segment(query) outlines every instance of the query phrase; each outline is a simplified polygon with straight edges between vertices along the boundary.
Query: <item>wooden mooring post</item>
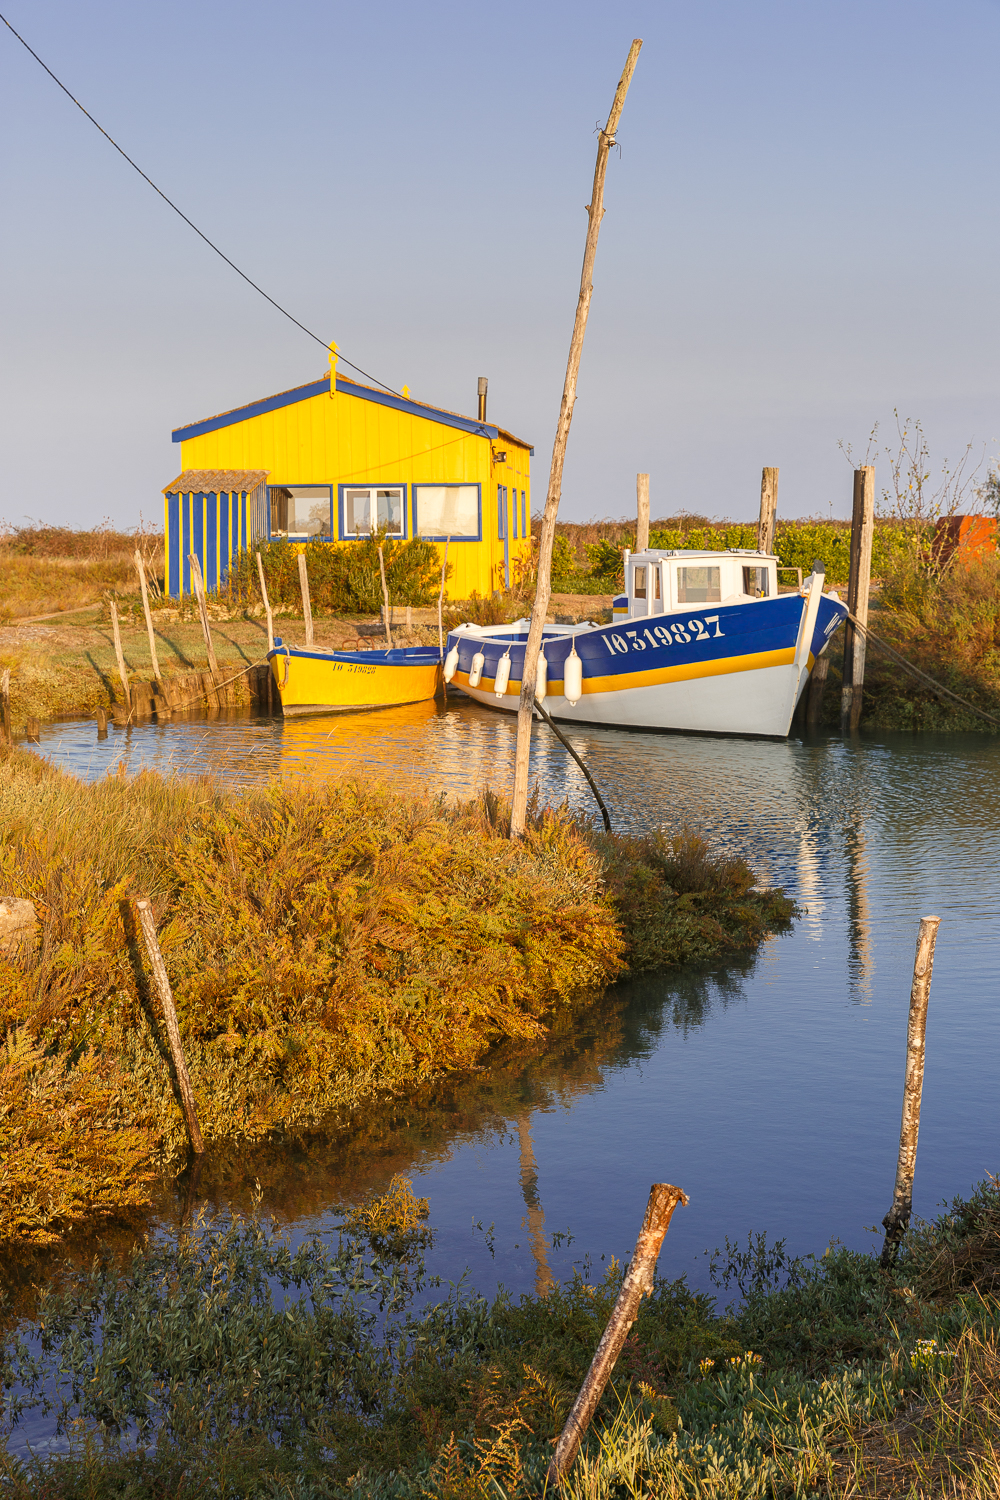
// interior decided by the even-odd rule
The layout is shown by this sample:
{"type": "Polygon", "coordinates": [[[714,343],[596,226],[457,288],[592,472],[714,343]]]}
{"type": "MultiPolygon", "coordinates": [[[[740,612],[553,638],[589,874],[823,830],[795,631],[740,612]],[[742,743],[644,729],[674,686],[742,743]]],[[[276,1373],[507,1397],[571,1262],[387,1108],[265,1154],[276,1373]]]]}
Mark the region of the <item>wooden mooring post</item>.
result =
{"type": "Polygon", "coordinates": [[[758,552],[770,555],[773,550],[778,490],[779,469],[775,467],[763,467],[762,473],[757,545],[758,552]]]}
{"type": "Polygon", "coordinates": [[[653,1184],[634,1253],[617,1300],[589,1370],[560,1436],[548,1472],[549,1481],[558,1484],[569,1472],[621,1350],[637,1316],[642,1297],[652,1292],[655,1269],[662,1244],[676,1205],[690,1201],[682,1190],[670,1184],[653,1184]]]}
{"type": "Polygon", "coordinates": [[[939,917],[932,915],[922,918],[919,928],[910,997],[904,1090],[899,1147],[893,1202],[883,1221],[886,1234],[881,1257],[882,1267],[888,1267],[895,1261],[901,1241],[910,1221],[924,1071],[926,1022],[939,917]]]}
{"type": "Polygon", "coordinates": [[[274,649],[273,614],[269,599],[261,556],[258,549],[256,558],[262,597],[265,611],[267,627],[268,647],[269,652],[274,649]]]}
{"type": "Polygon", "coordinates": [[[122,645],[118,613],[115,601],[110,599],[110,611],[113,633],[113,637],[118,669],[124,696],[124,705],[127,712],[131,713],[131,692],[122,645]]]}
{"type": "MultiPolygon", "coordinates": [[[[439,659],[442,665],[444,661],[443,604],[443,595],[446,581],[447,559],[450,537],[446,537],[441,572],[441,580],[437,605],[439,641],[439,659]]],[[[442,676],[442,684],[444,701],[447,702],[447,685],[442,676]]]]}
{"type": "Polygon", "coordinates": [[[189,554],[191,577],[194,585],[213,688],[213,693],[216,708],[221,706],[221,697],[218,686],[219,673],[207,610],[207,598],[200,563],[196,554],[189,554]]]}
{"type": "Polygon", "coordinates": [[[650,516],[649,473],[638,473],[636,477],[637,493],[637,519],[636,552],[647,551],[649,544],[649,522],[650,516]]]}
{"type": "MultiPolygon", "coordinates": [[[[867,626],[868,615],[874,524],[874,466],[864,466],[854,471],[854,486],[847,609],[867,626]]],[[[865,633],[848,620],[845,627],[840,728],[842,732],[857,730],[860,721],[865,667],[865,633]]]]}
{"type": "Polygon", "coordinates": [[[176,1012],[166,968],[158,942],[150,904],[147,900],[139,900],[135,904],[155,983],[162,1007],[170,1050],[178,1082],[190,1144],[195,1155],[201,1155],[205,1150],[197,1116],[195,1102],[182,1044],[176,1012]]]}
{"type": "Polygon", "coordinates": [[[637,37],[632,43],[616,92],[605,129],[600,130],[591,199],[587,207],[588,225],[578,299],[552,455],[539,546],[536,588],[523,660],[511,805],[510,838],[522,838],[526,831],[530,752],[538,662],[551,592],[551,564],[567,444],[573,414],[583,346],[593,288],[593,275],[600,227],[604,212],[604,190],[608,159],[616,141],[617,130],[642,43],[637,37]]]}
{"type": "Polygon", "coordinates": [[[391,616],[389,596],[387,586],[384,562],[383,549],[379,546],[378,551],[383,599],[383,605],[384,625],[387,643],[390,650],[393,649],[393,641],[390,626],[390,620],[391,616]]]}
{"type": "Polygon", "coordinates": [[[313,618],[312,617],[308,575],[307,560],[304,552],[299,552],[297,561],[303,609],[305,638],[306,647],[312,647],[314,643],[313,618]]]}
{"type": "Polygon", "coordinates": [[[10,688],[11,668],[4,668],[0,676],[0,722],[0,732],[3,736],[4,741],[9,748],[13,744],[10,697],[10,688]]]}
{"type": "Polygon", "coordinates": [[[158,662],[144,566],[140,551],[136,549],[134,556],[135,566],[139,577],[153,673],[157,682],[163,682],[158,662]]]}

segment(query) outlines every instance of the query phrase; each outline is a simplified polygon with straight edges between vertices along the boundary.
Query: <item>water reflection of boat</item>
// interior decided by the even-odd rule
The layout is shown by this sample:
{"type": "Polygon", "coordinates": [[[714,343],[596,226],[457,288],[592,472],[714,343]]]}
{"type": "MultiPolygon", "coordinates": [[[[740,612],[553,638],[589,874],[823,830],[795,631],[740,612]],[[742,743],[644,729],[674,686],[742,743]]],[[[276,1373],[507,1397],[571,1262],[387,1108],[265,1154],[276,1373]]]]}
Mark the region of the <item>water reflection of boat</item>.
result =
{"type": "Polygon", "coordinates": [[[436,648],[418,647],[350,652],[304,649],[287,645],[278,638],[268,657],[280,696],[284,716],[353,711],[408,704],[433,699],[437,691],[441,672],[439,652],[436,648]]]}
{"type": "MultiPolygon", "coordinates": [[[[431,700],[385,708],[370,714],[360,712],[332,717],[293,716],[282,724],[280,738],[280,775],[320,781],[347,773],[370,773],[385,779],[398,779],[400,767],[408,767],[415,756],[419,757],[434,721],[442,712],[439,704],[431,700]]],[[[407,784],[419,786],[420,782],[411,778],[407,784]]],[[[432,742],[427,742],[426,753],[430,755],[432,742]]]]}
{"type": "MultiPolygon", "coordinates": [[[[626,727],[779,737],[788,735],[792,716],[814,664],[848,611],[836,594],[823,592],[824,573],[815,571],[798,592],[777,594],[777,558],[751,552],[650,551],[625,557],[625,597],[616,601],[615,618],[608,625],[546,626],[535,692],[554,718],[626,727]]],[[[444,676],[482,703],[513,712],[518,708],[528,621],[488,628],[466,623],[449,634],[444,676]]]]}

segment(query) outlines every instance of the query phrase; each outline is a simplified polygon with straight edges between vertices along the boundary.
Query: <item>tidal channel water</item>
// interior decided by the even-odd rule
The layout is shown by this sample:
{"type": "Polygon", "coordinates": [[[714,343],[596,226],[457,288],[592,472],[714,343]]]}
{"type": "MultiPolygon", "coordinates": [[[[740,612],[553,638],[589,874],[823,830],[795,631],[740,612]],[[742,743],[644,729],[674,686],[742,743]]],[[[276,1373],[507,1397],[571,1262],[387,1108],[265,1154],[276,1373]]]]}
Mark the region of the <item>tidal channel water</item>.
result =
{"type": "MultiPolygon", "coordinates": [[[[255,1177],[265,1206],[298,1239],[332,1224],[331,1209],[405,1173],[429,1203],[435,1235],[428,1268],[489,1293],[500,1283],[517,1293],[565,1276],[581,1259],[629,1255],[652,1181],[673,1181],[691,1196],[672,1220],[660,1272],[709,1288],[705,1250],[762,1229],[797,1253],[821,1252],[833,1238],[860,1249],[881,1241],[870,1233],[890,1205],[899,1128],[909,987],[919,918],[941,915],[930,1012],[914,1210],[922,1215],[1000,1166],[998,941],[1000,937],[1000,743],[986,735],[814,735],[778,743],[580,729],[569,736],[600,784],[617,829],[694,828],[716,845],[745,855],[764,882],[783,884],[804,909],[792,930],[743,960],[655,975],[615,989],[574,1027],[529,1055],[507,1053],[484,1071],[452,1078],[365,1111],[354,1127],[305,1151],[270,1148],[221,1156],[206,1167],[196,1203],[246,1208],[255,1177]]],[[[468,797],[483,785],[510,788],[515,722],[465,701],[356,716],[289,721],[235,716],[117,729],[98,742],[92,720],[45,728],[37,751],[87,779],[146,766],[181,775],[209,771],[238,786],[286,776],[316,780],[349,772],[385,778],[398,788],[468,797]]],[[[531,768],[543,798],[595,813],[587,783],[545,726],[536,727],[531,768]]],[[[158,1201],[153,1218],[166,1230],[191,1208],[182,1183],[158,1201]]]]}

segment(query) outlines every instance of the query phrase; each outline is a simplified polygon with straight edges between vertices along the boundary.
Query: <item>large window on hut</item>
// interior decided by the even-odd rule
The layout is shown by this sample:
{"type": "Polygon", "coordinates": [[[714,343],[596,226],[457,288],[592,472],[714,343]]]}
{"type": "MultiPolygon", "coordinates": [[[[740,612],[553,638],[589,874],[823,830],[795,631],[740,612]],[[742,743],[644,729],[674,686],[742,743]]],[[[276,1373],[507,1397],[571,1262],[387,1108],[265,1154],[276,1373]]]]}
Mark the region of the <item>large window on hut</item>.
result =
{"type": "Polygon", "coordinates": [[[269,487],[270,521],[270,536],[294,540],[332,539],[332,485],[288,485],[269,487]]]}
{"type": "Polygon", "coordinates": [[[357,539],[379,531],[389,537],[403,537],[405,533],[405,486],[342,486],[342,514],[341,537],[345,539],[357,539]]]}
{"type": "Polygon", "coordinates": [[[414,486],[414,522],[416,535],[435,540],[481,540],[481,491],[478,483],[451,485],[418,484],[414,486]]]}

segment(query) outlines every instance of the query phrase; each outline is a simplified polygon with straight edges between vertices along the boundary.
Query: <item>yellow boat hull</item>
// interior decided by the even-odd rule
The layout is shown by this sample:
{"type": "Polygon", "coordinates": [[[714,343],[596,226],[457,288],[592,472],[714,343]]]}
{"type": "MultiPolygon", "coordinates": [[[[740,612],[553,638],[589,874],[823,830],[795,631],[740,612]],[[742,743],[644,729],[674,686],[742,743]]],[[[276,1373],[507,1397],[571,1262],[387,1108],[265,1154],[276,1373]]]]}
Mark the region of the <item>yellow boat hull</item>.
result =
{"type": "Polygon", "coordinates": [[[435,651],[380,651],[348,653],[300,651],[276,644],[270,663],[285,716],[359,711],[421,702],[435,698],[442,681],[442,668],[435,651]]]}

